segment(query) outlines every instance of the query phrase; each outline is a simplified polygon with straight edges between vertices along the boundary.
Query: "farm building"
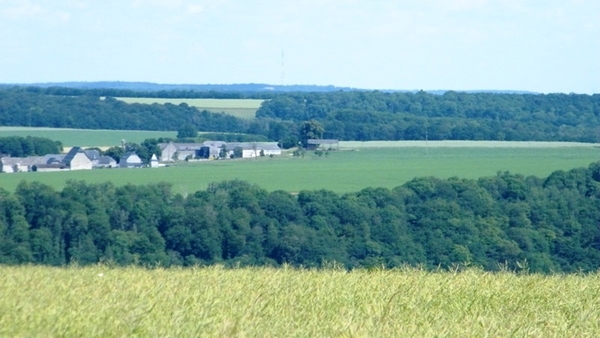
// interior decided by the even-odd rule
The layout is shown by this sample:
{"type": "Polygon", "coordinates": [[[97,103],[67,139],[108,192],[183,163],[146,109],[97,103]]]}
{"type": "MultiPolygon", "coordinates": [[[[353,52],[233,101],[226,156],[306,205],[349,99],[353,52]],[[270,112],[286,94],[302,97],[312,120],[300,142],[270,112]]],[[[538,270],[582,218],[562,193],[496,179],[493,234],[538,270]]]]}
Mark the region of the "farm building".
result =
{"type": "Polygon", "coordinates": [[[335,139],[311,139],[307,140],[307,149],[312,150],[319,149],[317,148],[322,147],[325,149],[331,149],[335,146],[336,149],[339,149],[339,140],[335,139]]]}
{"type": "Polygon", "coordinates": [[[99,152],[97,150],[93,149],[87,149],[89,150],[84,150],[84,151],[88,157],[89,157],[92,162],[93,166],[93,168],[110,168],[118,166],[116,162],[112,157],[108,156],[101,156],[99,152]]]}
{"type": "Polygon", "coordinates": [[[66,155],[56,154],[50,154],[43,156],[33,156],[22,158],[17,158],[5,157],[1,159],[2,166],[1,171],[8,173],[18,172],[37,171],[41,172],[44,171],[71,170],[85,170],[92,169],[92,161],[80,147],[73,147],[66,155]]]}
{"type": "Polygon", "coordinates": [[[84,150],[80,147],[74,147],[66,154],[48,154],[44,156],[34,156],[22,158],[4,157],[1,160],[1,166],[0,171],[8,173],[17,172],[24,172],[31,171],[42,172],[64,170],[88,170],[94,168],[108,168],[117,166],[116,161],[109,156],[100,156],[99,152],[95,150],[84,150]]]}
{"type": "Polygon", "coordinates": [[[93,163],[86,153],[82,148],[78,147],[73,147],[62,159],[61,163],[65,165],[71,170],[91,170],[93,167],[93,163]]]}
{"type": "Polygon", "coordinates": [[[159,167],[159,162],[157,156],[156,158],[156,154],[153,154],[150,161],[150,166],[151,168],[155,168],[159,167]]]}
{"type": "Polygon", "coordinates": [[[202,148],[200,149],[198,153],[198,157],[203,158],[210,158],[215,159],[219,158],[222,147],[226,145],[226,142],[220,141],[204,141],[203,144],[202,148]]]}
{"type": "Polygon", "coordinates": [[[57,163],[45,164],[44,163],[32,165],[31,171],[40,172],[48,172],[65,170],[69,170],[69,167],[65,164],[61,162],[57,163]]]}
{"type": "Polygon", "coordinates": [[[97,150],[93,149],[88,149],[83,151],[85,152],[85,153],[88,157],[93,163],[97,163],[100,157],[100,153],[97,150]]]}
{"type": "Polygon", "coordinates": [[[112,157],[108,156],[101,156],[96,162],[94,165],[94,168],[112,168],[117,167],[117,163],[112,157]]]}
{"type": "Polygon", "coordinates": [[[119,163],[119,167],[122,168],[138,168],[143,166],[143,163],[141,159],[138,155],[133,152],[128,152],[122,156],[119,163]]]}
{"type": "Polygon", "coordinates": [[[237,143],[228,143],[221,141],[206,141],[203,143],[175,143],[171,142],[158,144],[161,150],[160,162],[170,162],[178,160],[184,160],[187,158],[193,158],[216,159],[220,157],[222,151],[224,147],[228,158],[231,156],[236,148],[241,148],[242,152],[242,158],[260,157],[262,153],[264,156],[277,155],[281,155],[281,150],[276,143],[253,142],[237,143]]]}
{"type": "Polygon", "coordinates": [[[0,159],[1,165],[0,171],[5,173],[26,172],[31,171],[31,167],[37,163],[41,163],[43,161],[43,157],[39,157],[27,157],[23,158],[19,157],[3,157],[0,159]]]}
{"type": "Polygon", "coordinates": [[[199,143],[178,143],[170,142],[168,143],[159,143],[158,145],[161,151],[160,162],[170,162],[180,160],[184,160],[189,157],[193,158],[197,157],[197,153],[203,145],[199,143]]]}
{"type": "Polygon", "coordinates": [[[262,156],[281,155],[281,149],[276,143],[248,142],[242,143],[226,143],[226,151],[229,156],[234,153],[236,148],[241,148],[242,152],[242,158],[252,158],[262,156]]]}

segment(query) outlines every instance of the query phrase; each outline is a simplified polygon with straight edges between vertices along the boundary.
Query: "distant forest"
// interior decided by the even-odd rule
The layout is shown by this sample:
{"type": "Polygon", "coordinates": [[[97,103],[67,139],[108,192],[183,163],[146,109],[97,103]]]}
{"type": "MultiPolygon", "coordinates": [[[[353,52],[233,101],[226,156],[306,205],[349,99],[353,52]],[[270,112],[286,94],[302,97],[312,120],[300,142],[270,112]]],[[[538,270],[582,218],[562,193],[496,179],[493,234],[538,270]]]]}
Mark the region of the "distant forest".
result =
{"type": "Polygon", "coordinates": [[[600,265],[600,162],[585,168],[554,172],[548,178],[525,177],[504,172],[477,180],[459,179],[416,178],[397,188],[368,188],[358,192],[341,195],[326,190],[302,191],[295,195],[282,191],[269,192],[243,181],[230,181],[209,185],[208,189],[185,196],[174,194],[168,184],[114,186],[110,183],[94,184],[71,180],[61,192],[39,183],[22,182],[13,194],[0,188],[0,264],[36,263],[58,266],[75,262],[82,265],[103,262],[116,265],[183,266],[221,263],[230,266],[291,264],[295,266],[320,267],[336,262],[348,268],[391,267],[418,265],[430,269],[470,265],[492,271],[504,268],[546,273],[559,272],[597,271],[600,265]]]}
{"type": "Polygon", "coordinates": [[[480,140],[600,142],[600,95],[467,93],[449,92],[439,95],[422,92],[412,93],[396,93],[345,91],[318,93],[262,93],[169,91],[149,93],[110,89],[93,89],[87,90],[66,88],[13,87],[0,90],[0,125],[9,126],[53,127],[95,129],[176,130],[185,124],[193,124],[199,131],[242,133],[262,135],[273,141],[287,140],[293,145],[303,121],[316,120],[325,128],[324,138],[361,141],[380,140],[480,140]],[[225,114],[198,110],[185,104],[128,104],[112,98],[136,95],[152,96],[164,98],[188,97],[225,98],[261,98],[266,100],[259,109],[255,120],[245,120],[225,114]]]}
{"type": "Polygon", "coordinates": [[[95,129],[178,130],[182,125],[191,124],[201,131],[243,133],[261,135],[271,140],[293,145],[297,143],[298,132],[304,121],[315,120],[325,127],[323,137],[344,140],[483,140],[600,142],[600,95],[475,93],[446,92],[442,95],[426,93],[345,91],[280,93],[266,92],[243,93],[239,92],[214,92],[178,91],[145,92],[113,89],[90,89],[22,87],[0,88],[0,125],[7,126],[55,127],[95,129]],[[257,98],[266,100],[256,113],[257,119],[247,120],[220,113],[202,111],[184,104],[127,104],[113,98],[124,96],[142,96],[168,98],[257,98]]]}

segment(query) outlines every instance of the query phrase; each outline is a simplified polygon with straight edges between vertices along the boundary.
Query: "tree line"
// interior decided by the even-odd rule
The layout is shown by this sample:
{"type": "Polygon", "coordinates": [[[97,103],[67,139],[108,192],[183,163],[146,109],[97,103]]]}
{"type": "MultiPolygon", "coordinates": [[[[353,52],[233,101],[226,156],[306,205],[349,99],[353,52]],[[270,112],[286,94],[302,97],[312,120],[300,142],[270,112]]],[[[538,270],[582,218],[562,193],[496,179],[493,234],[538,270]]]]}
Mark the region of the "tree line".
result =
{"type": "Polygon", "coordinates": [[[9,137],[0,137],[0,157],[4,156],[17,157],[38,156],[42,156],[48,154],[57,154],[63,151],[63,147],[61,141],[55,141],[45,138],[28,136],[24,137],[14,136],[9,137]]]}
{"type": "MultiPolygon", "coordinates": [[[[199,110],[186,104],[128,104],[105,95],[109,93],[99,89],[45,88],[16,88],[0,88],[0,125],[17,126],[100,129],[167,130],[176,131],[186,124],[205,132],[253,134],[278,142],[285,148],[297,145],[302,138],[301,131],[306,121],[314,120],[324,128],[323,137],[344,140],[480,140],[600,142],[600,130],[594,126],[600,125],[600,95],[550,94],[469,93],[449,92],[439,95],[422,92],[411,93],[399,92],[394,93],[357,91],[236,94],[232,93],[168,91],[164,93],[135,93],[149,97],[178,97],[247,98],[262,98],[266,99],[258,110],[256,119],[248,120],[225,114],[199,110]]],[[[114,89],[112,94],[133,95],[114,89]]]]}
{"type": "Polygon", "coordinates": [[[229,181],[211,184],[204,190],[187,195],[174,193],[168,183],[116,186],[111,183],[91,184],[71,180],[61,192],[38,182],[21,182],[14,194],[0,188],[0,264],[34,264],[62,265],[74,262],[84,265],[105,262],[120,265],[138,264],[150,266],[187,266],[199,264],[254,265],[278,265],[286,263],[298,266],[317,267],[334,261],[348,268],[382,266],[417,265],[432,269],[468,264],[492,271],[502,266],[514,269],[525,266],[534,273],[596,271],[600,265],[600,161],[585,168],[554,172],[546,178],[528,177],[503,172],[476,180],[453,178],[443,180],[431,177],[416,178],[397,188],[368,188],[358,192],[340,195],[326,190],[302,191],[295,195],[282,191],[270,192],[243,181],[229,181]]]}
{"type": "Polygon", "coordinates": [[[263,103],[257,113],[257,117],[299,122],[313,119],[318,121],[324,126],[326,138],[336,138],[344,140],[460,140],[567,141],[600,142],[600,133],[595,126],[600,125],[600,95],[552,94],[518,94],[446,92],[442,96],[424,92],[410,93],[388,93],[374,92],[295,93],[281,94],[263,103]]]}

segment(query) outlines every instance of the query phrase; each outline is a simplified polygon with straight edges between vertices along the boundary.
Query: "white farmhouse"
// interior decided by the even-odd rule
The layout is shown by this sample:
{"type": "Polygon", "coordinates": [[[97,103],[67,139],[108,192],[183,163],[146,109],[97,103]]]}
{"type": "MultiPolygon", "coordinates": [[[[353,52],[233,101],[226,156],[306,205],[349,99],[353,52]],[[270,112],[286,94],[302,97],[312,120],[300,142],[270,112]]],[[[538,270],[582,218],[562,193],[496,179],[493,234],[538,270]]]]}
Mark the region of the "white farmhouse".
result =
{"type": "Polygon", "coordinates": [[[62,159],[62,163],[67,166],[71,170],[91,170],[93,167],[93,163],[92,161],[81,147],[73,147],[62,159]]]}
{"type": "Polygon", "coordinates": [[[143,166],[143,163],[141,159],[138,155],[133,152],[128,152],[122,156],[119,163],[119,167],[122,168],[138,168],[143,166]]]}

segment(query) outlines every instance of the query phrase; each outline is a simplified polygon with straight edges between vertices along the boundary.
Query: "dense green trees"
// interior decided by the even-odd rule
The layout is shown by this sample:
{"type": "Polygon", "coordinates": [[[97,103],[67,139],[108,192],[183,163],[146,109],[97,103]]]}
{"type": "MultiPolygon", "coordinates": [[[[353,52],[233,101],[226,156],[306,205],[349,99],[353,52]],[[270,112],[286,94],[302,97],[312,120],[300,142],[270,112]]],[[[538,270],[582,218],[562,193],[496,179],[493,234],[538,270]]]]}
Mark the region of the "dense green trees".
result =
{"type": "Polygon", "coordinates": [[[198,132],[195,126],[190,123],[186,123],[178,129],[177,139],[191,138],[195,138],[198,136],[198,132]]]}
{"type": "Polygon", "coordinates": [[[546,95],[522,94],[463,93],[449,91],[440,96],[423,92],[409,93],[355,92],[313,93],[296,93],[280,94],[263,103],[256,116],[260,118],[272,118],[299,123],[312,119],[321,122],[326,132],[323,137],[347,140],[424,140],[426,136],[431,140],[540,140],[596,142],[600,141],[600,135],[595,127],[600,123],[600,95],[550,94],[546,95]]]}
{"type": "MultiPolygon", "coordinates": [[[[343,140],[425,140],[491,140],[600,142],[600,134],[595,126],[600,125],[600,95],[552,94],[507,94],[447,92],[441,95],[425,93],[343,91],[320,93],[255,93],[252,97],[267,98],[257,112],[257,119],[247,120],[224,114],[198,110],[185,104],[129,104],[98,94],[135,94],[130,92],[50,88],[0,88],[0,126],[63,127],[93,129],[177,130],[186,124],[204,132],[239,133],[258,135],[280,143],[285,147],[295,146],[304,137],[300,131],[306,121],[317,121],[324,129],[323,138],[335,138],[343,140]]],[[[251,97],[232,93],[193,93],[172,91],[174,92],[144,93],[148,96],[171,97],[251,97]]]]}
{"type": "Polygon", "coordinates": [[[308,145],[308,140],[313,139],[322,139],[323,135],[325,131],[320,123],[315,120],[310,120],[304,122],[301,127],[299,133],[301,145],[306,148],[308,145]]]}
{"type": "Polygon", "coordinates": [[[105,261],[117,264],[180,265],[223,263],[229,265],[276,265],[285,263],[315,267],[335,260],[348,268],[378,266],[394,267],[406,264],[448,268],[460,264],[480,266],[487,270],[496,270],[502,265],[514,269],[525,266],[536,272],[569,272],[597,270],[600,266],[600,162],[585,168],[555,172],[545,179],[500,172],[495,176],[473,180],[453,178],[444,180],[430,177],[417,178],[395,189],[370,188],[354,193],[339,195],[326,190],[302,191],[296,195],[281,191],[268,192],[254,185],[239,180],[212,184],[205,190],[185,196],[173,193],[167,184],[117,187],[110,183],[94,184],[72,181],[61,192],[36,182],[22,182],[13,194],[0,189],[0,264],[30,263],[60,265],[72,262],[87,264],[105,261]]]}
{"type": "Polygon", "coordinates": [[[41,156],[48,154],[57,154],[62,152],[63,148],[60,141],[54,141],[46,138],[34,137],[30,136],[24,137],[13,136],[11,137],[4,137],[0,138],[0,156],[5,155],[13,157],[41,156]]]}

